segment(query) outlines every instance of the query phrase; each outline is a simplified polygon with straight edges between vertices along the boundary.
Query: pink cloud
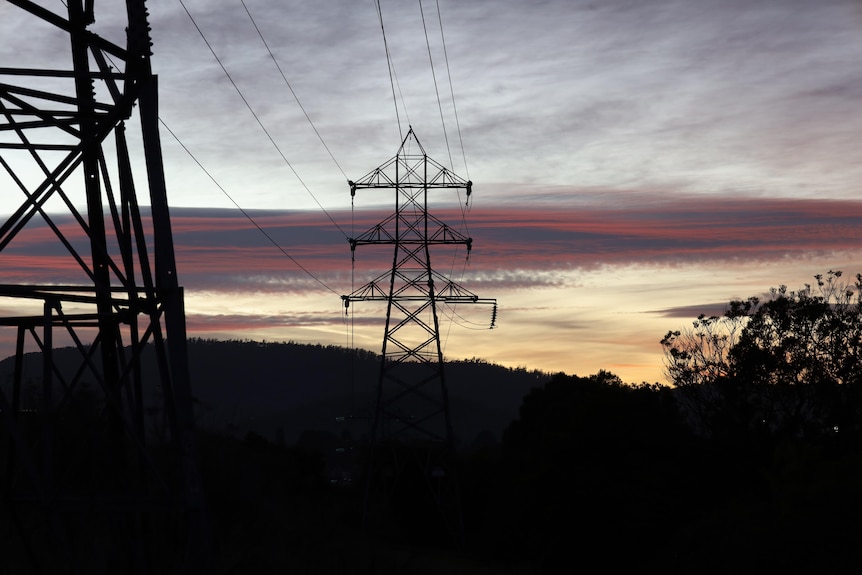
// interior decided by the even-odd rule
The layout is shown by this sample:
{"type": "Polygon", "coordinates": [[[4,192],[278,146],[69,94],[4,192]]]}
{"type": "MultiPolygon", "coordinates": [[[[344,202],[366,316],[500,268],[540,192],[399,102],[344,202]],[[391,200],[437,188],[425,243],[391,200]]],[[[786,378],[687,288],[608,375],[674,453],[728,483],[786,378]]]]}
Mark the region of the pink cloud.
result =
{"type": "MultiPolygon", "coordinates": [[[[513,206],[473,209],[467,216],[467,226],[462,225],[460,210],[435,211],[437,217],[474,239],[473,250],[467,275],[483,285],[522,285],[531,281],[548,282],[535,273],[610,265],[688,263],[705,261],[776,260],[790,256],[854,250],[862,244],[862,201],[663,197],[647,194],[640,206],[627,194],[625,203],[610,208],[593,205],[574,207],[561,203],[561,208],[513,206]]],[[[277,248],[241,213],[229,210],[183,209],[173,216],[173,231],[181,283],[192,289],[253,289],[256,280],[264,290],[268,284],[309,279],[283,252],[325,282],[343,282],[351,273],[351,251],[347,241],[322,212],[254,212],[255,221],[282,249],[277,248]]],[[[45,283],[79,276],[75,261],[64,255],[55,234],[36,221],[0,255],[5,283],[20,281],[45,283]]],[[[359,246],[355,253],[355,283],[360,284],[391,265],[392,246],[359,246]]],[[[348,233],[359,235],[385,218],[389,212],[358,210],[352,216],[352,225],[341,225],[348,233]]],[[[433,254],[446,267],[461,271],[464,253],[463,245],[457,254],[448,246],[433,249],[433,254]]],[[[82,233],[65,222],[61,222],[75,245],[87,245],[82,233]]],[[[336,221],[350,221],[351,213],[335,212],[336,221]]]]}

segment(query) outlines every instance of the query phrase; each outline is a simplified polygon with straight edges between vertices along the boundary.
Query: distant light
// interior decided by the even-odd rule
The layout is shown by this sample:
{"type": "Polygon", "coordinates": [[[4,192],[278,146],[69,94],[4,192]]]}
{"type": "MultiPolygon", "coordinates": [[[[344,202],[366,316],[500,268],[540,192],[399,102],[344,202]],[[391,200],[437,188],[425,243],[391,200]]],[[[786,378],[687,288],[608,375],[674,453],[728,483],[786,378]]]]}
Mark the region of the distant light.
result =
{"type": "Polygon", "coordinates": [[[833,428],[833,432],[838,433],[839,431],[839,426],[837,425],[836,424],[833,428]]]}

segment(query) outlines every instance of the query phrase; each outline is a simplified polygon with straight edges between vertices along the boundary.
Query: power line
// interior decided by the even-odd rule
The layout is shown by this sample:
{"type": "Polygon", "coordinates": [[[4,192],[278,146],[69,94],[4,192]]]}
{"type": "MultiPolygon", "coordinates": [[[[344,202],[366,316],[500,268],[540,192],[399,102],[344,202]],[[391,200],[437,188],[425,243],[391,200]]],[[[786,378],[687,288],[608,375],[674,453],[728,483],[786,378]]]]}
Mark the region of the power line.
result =
{"type": "Polygon", "coordinates": [[[283,160],[293,173],[302,185],[335,227],[348,239],[348,236],[319,201],[302,179],[289,161],[254,110],[218,56],[202,31],[182,0],[177,0],[180,4],[217,62],[232,85],[258,124],[283,160]]]}
{"type": "MultiPolygon", "coordinates": [[[[223,187],[216,181],[214,177],[202,164],[194,155],[190,150],[170,128],[160,116],[158,119],[160,123],[177,142],[189,156],[233,204],[270,242],[299,268],[326,289],[333,293],[340,296],[341,295],[318,278],[283,249],[254,219],[250,214],[243,209],[223,187]]],[[[108,59],[115,68],[117,68],[116,64],[108,56],[108,59]]]]}
{"type": "MultiPolygon", "coordinates": [[[[403,134],[395,89],[394,69],[386,36],[381,7],[380,0],[376,0],[375,5],[381,29],[384,45],[392,93],[400,139],[404,139],[403,134]]],[[[405,109],[405,115],[407,114],[406,105],[402,96],[402,103],[405,109]]],[[[409,124],[409,116],[407,119],[409,124]]],[[[400,85],[399,90],[400,93],[400,85]]]]}
{"type": "Polygon", "coordinates": [[[470,179],[461,131],[454,92],[444,34],[443,29],[442,16],[439,5],[439,0],[436,0],[437,10],[441,35],[441,39],[449,84],[451,97],[456,124],[462,156],[465,168],[465,174],[468,180],[470,179]]]}
{"type": "Polygon", "coordinates": [[[276,242],[254,219],[246,210],[241,207],[225,189],[192,153],[189,149],[160,117],[159,119],[160,123],[177,142],[189,156],[221,191],[248,220],[285,256],[301,270],[323,287],[329,291],[340,297],[340,293],[330,287],[301,264],[276,242]]]}
{"type": "MultiPolygon", "coordinates": [[[[419,0],[419,4],[426,43],[439,112],[450,165],[454,170],[454,164],[443,112],[436,74],[434,67],[422,0],[419,0]]],[[[455,105],[454,92],[452,85],[451,74],[449,70],[448,58],[443,31],[442,17],[438,0],[436,4],[441,35],[441,41],[446,63],[448,79],[450,86],[450,92],[457,125],[457,109],[455,105]]],[[[461,227],[466,234],[470,235],[466,221],[465,206],[461,205],[460,191],[457,191],[461,216],[461,227]]],[[[454,321],[454,306],[451,306],[453,315],[449,316],[450,322],[442,346],[446,348],[452,325],[454,321]]],[[[463,279],[469,260],[469,252],[463,266],[459,280],[463,279]]],[[[454,253],[450,273],[454,271],[457,253],[454,253]]],[[[460,126],[458,126],[459,141],[461,138],[460,126]]],[[[463,141],[461,141],[461,150],[464,154],[463,141]]],[[[466,157],[464,157],[465,169],[466,171],[466,157]]],[[[471,199],[468,195],[467,202],[471,199]]]]}
{"type": "Polygon", "coordinates": [[[346,174],[336,159],[327,145],[305,109],[299,99],[265,39],[261,31],[246,5],[244,0],[240,0],[250,20],[267,50],[269,55],[279,72],[285,84],[290,91],[301,110],[323,146],[346,180],[348,179],[346,174]]]}
{"type": "Polygon", "coordinates": [[[440,312],[448,317],[451,323],[455,323],[461,328],[479,331],[489,330],[489,328],[486,324],[482,324],[466,319],[455,311],[455,306],[447,303],[446,305],[449,309],[449,314],[440,307],[440,312]],[[459,323],[455,321],[455,317],[459,318],[464,323],[459,323]]]}
{"type": "Polygon", "coordinates": [[[454,168],[445,122],[436,76],[433,63],[432,54],[424,13],[424,9],[421,0],[419,0],[419,4],[424,33],[428,52],[430,66],[438,105],[445,142],[449,159],[450,166],[454,168]]]}

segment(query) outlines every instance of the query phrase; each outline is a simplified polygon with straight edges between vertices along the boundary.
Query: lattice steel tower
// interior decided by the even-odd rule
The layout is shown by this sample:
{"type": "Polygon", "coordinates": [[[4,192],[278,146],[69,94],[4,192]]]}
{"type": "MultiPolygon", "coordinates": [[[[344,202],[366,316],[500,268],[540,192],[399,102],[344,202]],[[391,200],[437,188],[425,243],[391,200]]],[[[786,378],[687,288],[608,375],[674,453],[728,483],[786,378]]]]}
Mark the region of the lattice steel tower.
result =
{"type": "MultiPolygon", "coordinates": [[[[370,301],[386,302],[386,318],[371,435],[371,456],[366,478],[366,521],[374,521],[384,514],[422,512],[422,504],[411,509],[396,501],[399,497],[411,499],[410,505],[417,505],[415,483],[429,487],[424,491],[441,515],[442,523],[457,539],[463,536],[458,484],[453,455],[454,441],[438,319],[441,304],[492,304],[496,307],[496,300],[480,298],[437,271],[432,267],[432,249],[438,257],[440,247],[465,246],[469,255],[473,240],[429,214],[429,193],[463,188],[470,196],[472,183],[461,178],[427,156],[411,127],[401,144],[396,156],[355,182],[349,182],[352,197],[359,189],[385,189],[394,192],[395,212],[366,232],[349,240],[352,250],[364,245],[393,246],[392,268],[347,296],[342,296],[346,308],[351,302],[370,301]]],[[[401,517],[402,522],[416,520],[427,525],[428,518],[401,517]]]]}
{"type": "MultiPolygon", "coordinates": [[[[167,573],[208,571],[209,538],[195,444],[182,289],[178,283],[159,136],[156,77],[151,72],[149,27],[144,0],[105,3],[115,15],[124,8],[127,19],[115,32],[94,33],[95,0],[64,0],[66,13],[57,13],[27,0],[8,0],[2,18],[16,17],[23,25],[0,40],[19,48],[38,43],[40,51],[55,47],[57,57],[44,68],[0,67],[0,186],[3,202],[13,202],[10,216],[0,219],[0,265],[9,284],[0,284],[0,309],[13,314],[0,318],[0,344],[8,341],[15,359],[13,377],[0,383],[0,434],[2,497],[0,512],[0,571],[11,573],[167,573]],[[17,273],[33,238],[51,246],[49,262],[55,279],[40,284],[26,283],[27,273],[17,273]],[[138,204],[142,188],[150,201],[149,216],[138,204]],[[41,351],[41,366],[25,358],[26,351],[41,351]],[[72,353],[55,349],[61,345],[73,347],[72,353]]],[[[35,51],[19,50],[23,58],[35,51]]]]}

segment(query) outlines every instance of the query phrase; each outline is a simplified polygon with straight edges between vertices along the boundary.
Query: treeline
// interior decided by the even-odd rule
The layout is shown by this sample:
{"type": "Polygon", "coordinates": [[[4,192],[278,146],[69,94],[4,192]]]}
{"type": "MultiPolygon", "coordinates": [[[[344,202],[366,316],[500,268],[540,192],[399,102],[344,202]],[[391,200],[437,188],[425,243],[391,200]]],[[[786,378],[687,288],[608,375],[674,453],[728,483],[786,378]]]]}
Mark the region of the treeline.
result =
{"type": "Polygon", "coordinates": [[[796,291],[780,285],[761,297],[730,301],[723,316],[697,317],[690,329],[670,332],[662,339],[671,386],[626,385],[606,371],[586,378],[560,374],[525,397],[518,419],[504,433],[495,488],[489,491],[480,538],[490,552],[510,554],[514,560],[535,557],[548,571],[565,572],[583,565],[601,565],[603,571],[652,569],[680,573],[778,572],[785,573],[850,573],[862,567],[860,516],[862,512],[862,275],[848,284],[840,271],[831,271],[796,291]]]}
{"type": "Polygon", "coordinates": [[[858,435],[789,436],[762,432],[757,438],[739,433],[702,433],[680,407],[678,391],[668,387],[623,385],[613,374],[601,373],[585,378],[560,374],[526,397],[519,418],[506,431],[489,486],[474,485],[473,496],[484,494],[475,537],[487,555],[509,557],[512,562],[536,560],[545,572],[564,573],[590,565],[602,565],[602,571],[651,570],[674,573],[734,573],[738,572],[829,573],[853,572],[862,560],[858,539],[862,532],[858,519],[862,510],[862,453],[858,448],[858,435]]]}
{"type": "MultiPolygon", "coordinates": [[[[836,437],[763,436],[756,442],[734,434],[710,435],[696,429],[680,406],[678,390],[658,385],[627,385],[607,371],[586,377],[558,374],[526,396],[518,418],[507,428],[499,444],[491,442],[458,451],[458,468],[466,543],[442,542],[432,509],[425,515],[405,513],[404,506],[423,510],[423,506],[400,498],[392,514],[392,524],[380,533],[362,528],[364,485],[361,469],[350,484],[332,484],[324,451],[299,445],[282,445],[251,433],[244,440],[208,434],[203,441],[204,465],[220,556],[233,558],[235,569],[266,572],[292,565],[303,572],[374,573],[397,572],[541,573],[606,572],[725,573],[751,572],[816,573],[853,573],[861,560],[859,518],[862,513],[862,452],[836,437]],[[321,557],[328,561],[326,570],[308,571],[321,557]]],[[[428,496],[420,481],[411,488],[417,497],[428,496]]]]}

